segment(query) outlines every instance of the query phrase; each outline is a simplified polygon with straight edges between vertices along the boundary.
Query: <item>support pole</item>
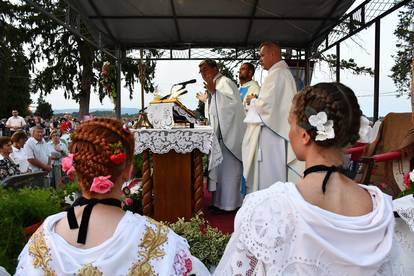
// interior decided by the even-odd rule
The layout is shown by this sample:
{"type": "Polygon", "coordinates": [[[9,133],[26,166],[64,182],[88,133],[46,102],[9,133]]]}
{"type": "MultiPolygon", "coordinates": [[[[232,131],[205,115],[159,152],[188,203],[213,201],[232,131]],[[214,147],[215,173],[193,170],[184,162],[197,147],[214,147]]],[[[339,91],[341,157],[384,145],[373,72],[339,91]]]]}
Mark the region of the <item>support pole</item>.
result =
{"type": "Polygon", "coordinates": [[[304,79],[305,83],[304,84],[305,86],[310,85],[310,70],[309,49],[305,49],[305,81],[304,79]]]}
{"type": "Polygon", "coordinates": [[[337,43],[336,48],[336,82],[340,83],[340,43],[337,43]]]}
{"type": "Polygon", "coordinates": [[[374,75],[374,88],[373,109],[373,118],[374,122],[378,120],[379,114],[379,98],[380,68],[380,20],[379,20],[375,22],[375,54],[374,75]]]}
{"type": "Polygon", "coordinates": [[[143,51],[144,50],[140,49],[140,58],[139,71],[139,75],[141,87],[141,112],[143,112],[145,104],[144,103],[144,97],[145,91],[144,91],[145,73],[145,69],[143,59],[143,51]]]}
{"type": "Polygon", "coordinates": [[[120,119],[121,119],[121,68],[122,56],[120,48],[117,48],[116,53],[116,75],[117,83],[116,87],[117,91],[117,95],[115,101],[115,113],[117,118],[120,119]]]}

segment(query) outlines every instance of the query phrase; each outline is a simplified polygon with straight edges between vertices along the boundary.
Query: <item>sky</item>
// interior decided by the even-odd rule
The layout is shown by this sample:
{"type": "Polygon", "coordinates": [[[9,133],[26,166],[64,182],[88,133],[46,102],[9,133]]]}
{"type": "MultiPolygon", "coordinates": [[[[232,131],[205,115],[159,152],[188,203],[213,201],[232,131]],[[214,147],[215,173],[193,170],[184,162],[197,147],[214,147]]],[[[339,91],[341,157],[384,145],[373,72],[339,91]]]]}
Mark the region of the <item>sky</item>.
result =
{"type": "MultiPolygon", "coordinates": [[[[379,114],[383,116],[390,112],[411,112],[410,102],[407,96],[395,97],[396,88],[390,76],[390,70],[394,63],[392,56],[396,51],[396,38],[393,33],[398,23],[398,10],[381,19],[380,74],[380,94],[389,94],[380,96],[379,114]]],[[[200,61],[190,60],[186,61],[158,61],[157,64],[154,82],[161,94],[168,94],[172,84],[196,78],[198,83],[187,85],[188,93],[180,98],[183,103],[193,109],[197,106],[196,93],[203,90],[203,83],[198,71],[198,65],[200,61]]],[[[354,37],[362,47],[360,47],[350,39],[345,40],[341,45],[341,59],[354,58],[358,65],[374,68],[374,24],[367,29],[360,32],[354,37]]],[[[341,70],[341,82],[353,89],[358,98],[363,113],[367,116],[373,116],[373,95],[374,79],[370,76],[357,76],[346,70],[341,70]]],[[[54,110],[73,108],[78,108],[78,104],[74,100],[64,99],[62,90],[56,90],[44,98],[51,104],[54,110]]],[[[335,72],[330,70],[326,64],[316,63],[314,70],[311,83],[335,81],[335,72]]],[[[133,100],[129,99],[129,92],[126,88],[122,89],[121,105],[124,107],[141,108],[140,85],[136,84],[133,94],[133,100]]],[[[90,108],[114,109],[112,102],[106,98],[100,104],[97,93],[91,92],[90,108]]],[[[267,72],[257,67],[255,79],[262,84],[267,72]]],[[[145,106],[153,98],[153,94],[145,94],[145,106]]],[[[39,95],[34,93],[32,99],[35,103],[39,95]]],[[[335,53],[334,47],[324,54],[335,53]]],[[[362,1],[356,1],[354,7],[362,1]]]]}

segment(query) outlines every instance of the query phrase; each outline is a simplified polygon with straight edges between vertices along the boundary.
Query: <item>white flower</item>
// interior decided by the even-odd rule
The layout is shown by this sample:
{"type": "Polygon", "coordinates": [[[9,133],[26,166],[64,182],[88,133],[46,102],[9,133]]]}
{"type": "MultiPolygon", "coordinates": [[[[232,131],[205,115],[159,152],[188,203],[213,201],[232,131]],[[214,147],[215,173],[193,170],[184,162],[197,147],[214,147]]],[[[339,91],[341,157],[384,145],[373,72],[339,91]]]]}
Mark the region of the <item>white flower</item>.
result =
{"type": "Polygon", "coordinates": [[[315,115],[311,115],[308,120],[311,125],[315,127],[319,130],[327,121],[327,115],[324,111],[320,112],[315,115]]]}
{"type": "Polygon", "coordinates": [[[333,122],[332,120],[328,120],[325,125],[322,125],[317,131],[317,136],[315,137],[315,141],[322,141],[335,138],[335,135],[333,127],[333,122]]]}
{"type": "Polygon", "coordinates": [[[365,116],[361,116],[360,121],[360,127],[359,132],[360,140],[359,138],[358,142],[366,143],[370,143],[372,139],[373,134],[373,130],[371,126],[370,127],[370,122],[365,116]]]}
{"type": "Polygon", "coordinates": [[[409,173],[410,181],[413,182],[414,182],[414,170],[409,173]]]}
{"type": "Polygon", "coordinates": [[[317,129],[317,136],[315,137],[315,141],[323,141],[329,139],[333,139],[335,136],[333,125],[333,120],[328,120],[327,115],[326,113],[322,111],[315,115],[310,116],[308,120],[311,125],[317,129]]]}
{"type": "Polygon", "coordinates": [[[136,185],[130,188],[130,193],[133,194],[138,194],[140,189],[140,185],[136,185]]]}

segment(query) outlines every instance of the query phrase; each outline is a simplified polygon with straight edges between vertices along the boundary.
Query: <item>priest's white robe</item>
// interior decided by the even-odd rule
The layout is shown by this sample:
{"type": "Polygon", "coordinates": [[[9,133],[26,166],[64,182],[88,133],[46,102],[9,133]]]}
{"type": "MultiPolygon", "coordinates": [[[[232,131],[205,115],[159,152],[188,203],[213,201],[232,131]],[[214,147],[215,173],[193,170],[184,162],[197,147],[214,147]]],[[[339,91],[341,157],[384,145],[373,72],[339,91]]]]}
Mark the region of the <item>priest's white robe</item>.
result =
{"type": "Polygon", "coordinates": [[[249,112],[255,113],[256,119],[250,120],[244,120],[247,124],[247,129],[243,141],[242,153],[243,157],[243,173],[246,180],[247,192],[253,192],[268,187],[273,183],[277,181],[287,181],[288,169],[287,163],[291,163],[295,160],[295,156],[288,142],[288,134],[289,130],[288,119],[289,112],[293,98],[296,92],[296,84],[287,64],[283,61],[279,61],[270,68],[261,88],[258,98],[251,101],[249,112]]]}
{"type": "Polygon", "coordinates": [[[228,78],[219,73],[214,79],[216,82],[216,91],[211,97],[209,108],[209,120],[219,140],[223,156],[223,160],[221,164],[209,172],[209,190],[214,191],[213,196],[213,205],[223,210],[233,210],[241,206],[242,198],[240,191],[242,172],[242,155],[241,151],[242,141],[246,126],[243,122],[245,116],[243,107],[236,84],[228,78]]]}
{"type": "Polygon", "coordinates": [[[373,204],[373,211],[365,215],[350,217],[337,214],[320,208],[305,201],[293,183],[276,183],[267,189],[247,195],[241,208],[238,212],[235,219],[235,230],[226,248],[223,256],[214,273],[216,276],[227,275],[279,276],[286,275],[292,276],[367,275],[401,275],[398,256],[400,247],[393,238],[394,222],[391,197],[382,193],[377,187],[360,185],[370,193],[373,204]]]}
{"type": "Polygon", "coordinates": [[[258,96],[260,91],[260,87],[256,80],[251,80],[241,85],[239,89],[242,102],[245,109],[245,111],[247,111],[249,106],[247,103],[246,99],[248,95],[258,96]]]}
{"type": "Polygon", "coordinates": [[[209,272],[199,260],[191,255],[187,241],[173,232],[167,227],[140,215],[134,214],[128,211],[120,221],[112,237],[99,245],[91,248],[85,249],[78,248],[70,244],[54,231],[56,223],[62,219],[66,219],[66,212],[62,212],[47,218],[39,229],[35,232],[21,252],[15,276],[57,275],[61,276],[70,275],[142,275],[188,275],[194,274],[209,276],[209,272]]]}

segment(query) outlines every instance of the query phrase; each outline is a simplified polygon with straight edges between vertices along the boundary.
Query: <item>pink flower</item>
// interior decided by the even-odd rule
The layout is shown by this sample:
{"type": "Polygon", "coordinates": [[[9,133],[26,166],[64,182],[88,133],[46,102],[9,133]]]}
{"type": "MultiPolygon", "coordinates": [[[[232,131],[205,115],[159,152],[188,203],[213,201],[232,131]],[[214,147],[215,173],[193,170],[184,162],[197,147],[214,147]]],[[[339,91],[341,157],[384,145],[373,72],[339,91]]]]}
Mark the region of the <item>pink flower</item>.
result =
{"type": "Polygon", "coordinates": [[[109,192],[114,185],[114,183],[108,179],[112,178],[111,177],[110,175],[106,176],[99,176],[94,178],[91,186],[90,189],[91,192],[95,192],[100,194],[104,194],[109,192]]]}
{"type": "Polygon", "coordinates": [[[404,175],[404,183],[408,190],[409,189],[411,188],[410,176],[410,172],[406,172],[404,175]]]}
{"type": "Polygon", "coordinates": [[[192,269],[192,262],[190,258],[186,258],[188,259],[185,259],[185,265],[187,272],[190,272],[192,269]]]}
{"type": "Polygon", "coordinates": [[[66,173],[68,176],[70,181],[73,181],[75,174],[76,171],[74,167],[72,166],[66,173]]]}
{"type": "Polygon", "coordinates": [[[68,156],[62,159],[62,169],[64,172],[68,172],[73,166],[73,154],[69,154],[68,156]]]}
{"type": "Polygon", "coordinates": [[[131,206],[133,204],[133,200],[132,199],[128,197],[128,198],[125,199],[125,203],[127,206],[131,206]]]}

